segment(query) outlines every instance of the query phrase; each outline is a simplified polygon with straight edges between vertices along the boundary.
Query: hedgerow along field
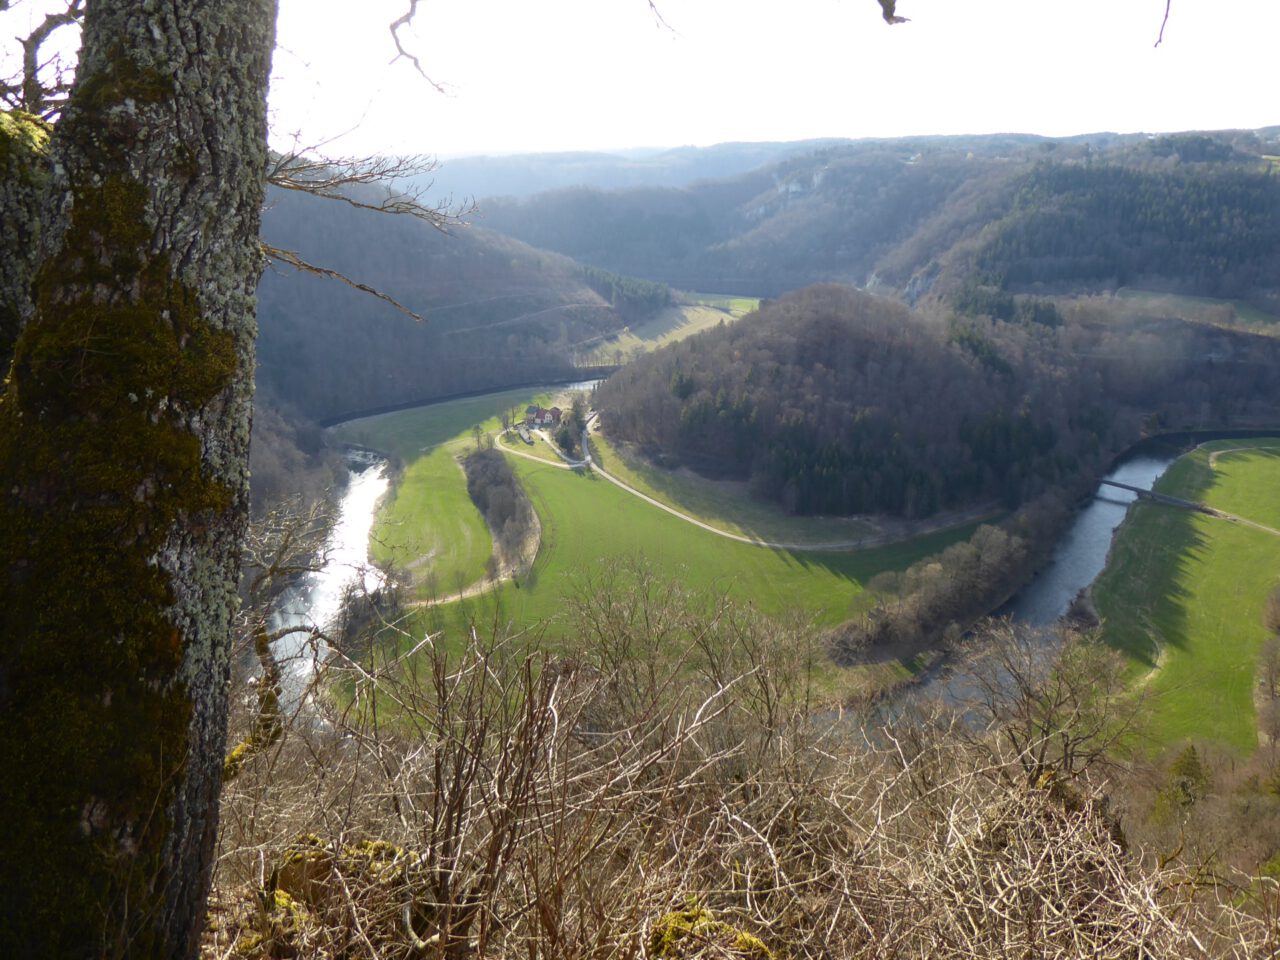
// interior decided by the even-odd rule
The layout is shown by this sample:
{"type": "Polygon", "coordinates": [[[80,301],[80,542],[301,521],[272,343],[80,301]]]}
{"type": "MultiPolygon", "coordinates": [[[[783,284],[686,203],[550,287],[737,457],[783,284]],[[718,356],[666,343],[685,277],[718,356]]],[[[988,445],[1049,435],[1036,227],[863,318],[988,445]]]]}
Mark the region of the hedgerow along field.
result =
{"type": "MultiPolygon", "coordinates": [[[[674,578],[693,591],[726,593],[773,616],[798,612],[819,627],[840,622],[867,606],[863,584],[880,571],[905,567],[971,534],[976,524],[966,524],[891,545],[859,551],[807,551],[771,549],[725,539],[660,510],[593,473],[566,470],[512,456],[512,463],[530,497],[542,523],[542,542],[536,562],[525,576],[497,585],[480,596],[423,610],[425,628],[460,637],[473,625],[478,629],[541,627],[551,638],[574,628],[566,616],[571,598],[592,585],[612,563],[640,561],[659,576],[674,578]]],[[[456,591],[461,571],[479,581],[491,544],[484,522],[466,494],[464,477],[455,459],[473,446],[473,425],[491,433],[498,428],[497,410],[548,401],[548,393],[510,392],[383,415],[334,428],[334,437],[397,455],[405,461],[404,476],[375,526],[374,558],[411,569],[419,600],[456,591]],[[427,570],[438,570],[431,582],[427,570]]]]}
{"type": "MultiPolygon", "coordinates": [[[[1216,742],[1239,755],[1249,755],[1258,746],[1258,719],[1255,702],[1260,653],[1267,634],[1262,617],[1267,596],[1280,578],[1280,536],[1243,524],[1145,501],[1135,505],[1116,536],[1108,566],[1095,585],[1092,595],[1104,622],[1104,639],[1130,657],[1134,681],[1154,693],[1150,734],[1155,749],[1189,740],[1216,742]]],[[[1157,491],[1201,503],[1280,531],[1280,439],[1211,441],[1175,462],[1156,486],[1157,491]]]]}

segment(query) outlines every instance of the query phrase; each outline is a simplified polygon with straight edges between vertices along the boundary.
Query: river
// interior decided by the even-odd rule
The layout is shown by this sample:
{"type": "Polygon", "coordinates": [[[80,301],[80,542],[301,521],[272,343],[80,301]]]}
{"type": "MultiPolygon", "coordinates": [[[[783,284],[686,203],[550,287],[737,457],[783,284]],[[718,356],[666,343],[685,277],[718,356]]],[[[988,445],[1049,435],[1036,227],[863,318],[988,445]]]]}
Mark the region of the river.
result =
{"type": "MultiPolygon", "coordinates": [[[[369,563],[368,542],[377,503],[389,487],[385,461],[361,451],[348,455],[349,481],[338,505],[338,516],[325,547],[325,561],[321,569],[305,576],[282,595],[271,627],[297,626],[327,628],[337,619],[348,591],[355,589],[376,590],[383,584],[381,573],[369,563]]],[[[1105,565],[1112,538],[1137,494],[1100,484],[1093,500],[1081,510],[1055,547],[1050,563],[999,613],[1031,628],[1049,628],[1065,614],[1076,596],[1097,577],[1105,565]]],[[[285,701],[296,705],[314,673],[316,659],[329,655],[322,641],[315,653],[307,649],[309,634],[300,632],[276,642],[272,653],[287,667],[284,682],[285,701]]],[[[1178,455],[1170,445],[1154,451],[1146,444],[1134,450],[1107,474],[1105,478],[1149,490],[1178,455]]],[[[936,696],[952,702],[965,696],[956,679],[941,669],[923,679],[912,691],[913,696],[936,696]]],[[[587,390],[595,383],[582,383],[572,387],[587,390]]]]}
{"type": "MultiPolygon", "coordinates": [[[[270,627],[274,631],[293,626],[327,630],[337,621],[345,599],[352,590],[375,591],[383,585],[383,574],[369,562],[368,546],[377,503],[390,486],[386,460],[364,451],[352,451],[347,455],[348,483],[338,503],[336,519],[325,543],[320,569],[306,574],[282,593],[277,600],[270,627]]],[[[284,704],[292,710],[305,694],[315,670],[316,662],[328,656],[329,650],[322,640],[314,650],[309,649],[310,633],[301,631],[277,640],[272,646],[273,657],[283,665],[282,689],[284,704]]]]}
{"type": "MultiPolygon", "coordinates": [[[[1056,543],[1049,563],[1010,601],[995,613],[1008,618],[1036,643],[1043,644],[1046,655],[1055,649],[1060,639],[1055,627],[1082,591],[1089,587],[1104,569],[1116,529],[1120,526],[1138,494],[1099,483],[1091,501],[1079,510],[1068,529],[1056,543]]],[[[1123,457],[1104,478],[1149,491],[1184,450],[1175,442],[1158,440],[1140,444],[1123,457]]],[[[963,669],[952,673],[946,657],[903,693],[901,703],[919,703],[935,699],[955,707],[971,701],[979,692],[963,669]]]]}
{"type": "MultiPolygon", "coordinates": [[[[1104,568],[1114,532],[1124,519],[1130,505],[1138,498],[1136,493],[1100,484],[1091,502],[1079,511],[1071,525],[1055,546],[1050,563],[1008,604],[997,613],[1011,617],[1014,621],[1037,627],[1052,626],[1065,614],[1080,591],[1091,585],[1104,568]]],[[[1118,464],[1105,478],[1149,491],[1178,455],[1172,452],[1158,454],[1135,452],[1118,464]]]]}
{"type": "MultiPolygon", "coordinates": [[[[352,590],[374,592],[384,584],[383,574],[369,562],[368,545],[377,505],[390,486],[386,460],[368,451],[354,450],[347,454],[348,482],[337,506],[337,517],[322,552],[320,569],[303,576],[279,596],[270,625],[273,632],[290,627],[308,628],[274,642],[271,653],[284,668],[282,679],[283,702],[290,709],[295,709],[308,689],[318,661],[323,661],[331,652],[321,639],[313,650],[310,646],[310,629],[329,630],[337,621],[347,597],[352,590]]],[[[590,391],[601,381],[597,379],[549,386],[560,391],[590,391]]]]}

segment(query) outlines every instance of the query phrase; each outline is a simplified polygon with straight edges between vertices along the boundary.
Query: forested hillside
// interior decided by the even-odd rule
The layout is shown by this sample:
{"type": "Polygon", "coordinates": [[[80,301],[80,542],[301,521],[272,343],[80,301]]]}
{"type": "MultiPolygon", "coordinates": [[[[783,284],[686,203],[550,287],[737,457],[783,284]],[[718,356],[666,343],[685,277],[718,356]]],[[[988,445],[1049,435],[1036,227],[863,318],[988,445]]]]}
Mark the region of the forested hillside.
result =
{"type": "Polygon", "coordinates": [[[1013,207],[998,223],[976,258],[977,269],[1015,289],[1038,288],[1068,290],[1147,286],[1208,296],[1243,297],[1280,288],[1280,180],[1275,175],[1239,164],[1179,165],[1167,170],[1138,170],[1121,166],[1041,163],[1018,181],[1013,207]]]}
{"type": "Polygon", "coordinates": [[[606,190],[579,188],[484,204],[487,226],[614,271],[659,280],[679,287],[771,296],[815,282],[838,281],[893,293],[913,302],[925,295],[948,297],[974,279],[1022,290],[1039,285],[1058,291],[1098,291],[1132,284],[1191,294],[1249,299],[1266,306],[1280,286],[1280,184],[1267,157],[1277,154],[1274,130],[1160,137],[1101,135],[1060,140],[1023,136],[924,138],[864,142],[820,148],[738,176],[674,189],[606,190]]]}
{"type": "MultiPolygon", "coordinates": [[[[663,281],[680,288],[773,295],[816,281],[833,279],[862,284],[875,270],[880,258],[911,237],[972,176],[991,177],[990,162],[945,150],[929,162],[909,162],[916,152],[908,145],[874,144],[820,151],[731,179],[700,183],[685,189],[650,188],[616,192],[585,188],[556,191],[518,201],[495,201],[484,204],[485,225],[532,243],[616,271],[663,281]]],[[[998,182],[1005,171],[995,171],[998,182]]]]}
{"type": "Polygon", "coordinates": [[[582,269],[565,258],[474,227],[458,226],[448,236],[413,218],[385,216],[304,195],[276,193],[263,222],[266,241],[385,292],[425,319],[418,321],[372,297],[341,284],[280,267],[268,271],[259,289],[259,387],[269,399],[315,418],[480,389],[571,375],[575,343],[624,327],[626,320],[592,287],[582,269]]]}
{"type": "Polygon", "coordinates": [[[1147,427],[1243,424],[1280,414],[1280,342],[1136,314],[1120,315],[1109,301],[1081,301],[1061,316],[1019,310],[1020,322],[931,319],[898,303],[842,287],[822,286],[796,292],[763,307],[753,318],[673,344],[626,367],[598,389],[597,403],[609,434],[708,474],[750,479],[757,492],[795,512],[841,514],[882,512],[913,517],[992,498],[1011,505],[1096,472],[1147,427]]]}

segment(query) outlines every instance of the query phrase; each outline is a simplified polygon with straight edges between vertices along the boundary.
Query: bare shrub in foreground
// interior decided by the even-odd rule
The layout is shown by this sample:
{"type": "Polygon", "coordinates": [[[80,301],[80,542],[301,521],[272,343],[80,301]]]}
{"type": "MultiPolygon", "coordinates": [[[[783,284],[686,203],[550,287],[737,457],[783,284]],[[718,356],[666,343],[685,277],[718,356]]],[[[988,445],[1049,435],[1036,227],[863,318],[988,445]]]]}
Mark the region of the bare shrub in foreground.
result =
{"type": "MultiPolygon", "coordinates": [[[[1156,958],[1263,955],[1275,946],[1274,893],[1267,886],[1207,891],[1176,866],[1145,868],[1123,848],[1100,798],[1078,774],[1093,754],[1059,749],[1061,726],[1025,724],[1034,707],[1003,708],[984,737],[940,715],[877,730],[815,711],[810,674],[819,639],[802,625],[779,626],[728,600],[694,602],[675,586],[635,569],[609,571],[584,591],[573,614],[579,637],[556,657],[528,649],[522,637],[471,641],[459,651],[435,637],[383,636],[365,666],[338,660],[329,669],[326,725],[298,724],[227,786],[216,896],[206,956],[631,958],[636,957],[1156,958]]],[[[1012,697],[1045,696],[1043,683],[1012,697]]]]}

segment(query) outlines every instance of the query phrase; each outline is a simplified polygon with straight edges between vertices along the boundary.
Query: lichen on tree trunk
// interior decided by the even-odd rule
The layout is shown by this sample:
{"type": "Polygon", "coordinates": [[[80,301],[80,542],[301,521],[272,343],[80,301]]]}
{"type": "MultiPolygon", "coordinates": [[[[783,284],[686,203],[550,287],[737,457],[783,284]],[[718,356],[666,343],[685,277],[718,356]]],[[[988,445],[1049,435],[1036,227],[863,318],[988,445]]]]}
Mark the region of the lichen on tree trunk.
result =
{"type": "Polygon", "coordinates": [[[0,405],[0,740],[0,863],[0,956],[193,956],[204,916],[224,750],[228,656],[239,549],[247,505],[247,463],[253,367],[253,294],[260,268],[257,232],[265,166],[265,90],[274,30],[274,2],[258,0],[98,0],[88,7],[76,90],[49,143],[50,183],[30,301],[0,405]]]}

